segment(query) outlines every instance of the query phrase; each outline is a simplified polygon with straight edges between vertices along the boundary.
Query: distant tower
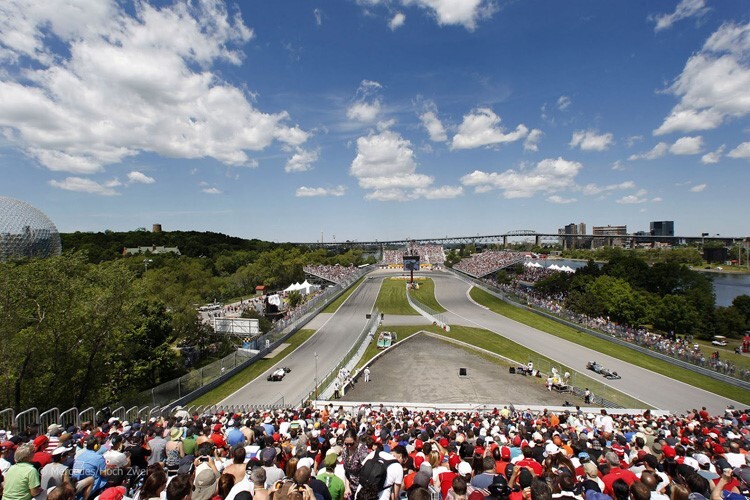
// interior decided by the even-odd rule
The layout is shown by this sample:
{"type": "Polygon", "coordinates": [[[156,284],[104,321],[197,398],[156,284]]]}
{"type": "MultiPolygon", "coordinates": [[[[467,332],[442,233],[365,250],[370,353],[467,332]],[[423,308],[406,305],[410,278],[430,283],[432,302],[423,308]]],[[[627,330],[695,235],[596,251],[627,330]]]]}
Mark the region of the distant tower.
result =
{"type": "Polygon", "coordinates": [[[153,224],[152,229],[152,233],[158,233],[162,232],[162,228],[161,224],[153,224]]]}

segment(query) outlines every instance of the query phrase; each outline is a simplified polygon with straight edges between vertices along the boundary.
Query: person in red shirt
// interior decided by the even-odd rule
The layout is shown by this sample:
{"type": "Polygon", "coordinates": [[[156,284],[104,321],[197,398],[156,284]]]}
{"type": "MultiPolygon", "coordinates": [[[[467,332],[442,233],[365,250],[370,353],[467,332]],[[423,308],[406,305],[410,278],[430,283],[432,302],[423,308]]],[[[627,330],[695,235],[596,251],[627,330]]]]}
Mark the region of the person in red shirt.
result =
{"type": "Polygon", "coordinates": [[[524,458],[516,463],[516,467],[530,467],[533,471],[535,475],[539,476],[543,474],[543,469],[540,463],[536,461],[533,457],[533,449],[529,446],[525,446],[522,450],[523,456],[524,458]]]}
{"type": "Polygon", "coordinates": [[[222,433],[222,424],[216,424],[213,426],[212,433],[210,439],[218,450],[223,454],[227,447],[226,441],[222,433]]]}
{"type": "Polygon", "coordinates": [[[42,435],[36,437],[33,442],[36,451],[32,458],[31,462],[39,464],[40,469],[52,462],[52,458],[51,453],[45,451],[48,443],[48,439],[46,435],[42,435]]]}
{"type": "Polygon", "coordinates": [[[623,479],[629,486],[639,479],[637,477],[631,470],[621,468],[619,459],[615,453],[610,451],[605,454],[605,458],[610,466],[610,472],[602,477],[602,480],[605,486],[604,493],[614,497],[612,486],[617,479],[623,479]]]}
{"type": "Polygon", "coordinates": [[[504,474],[508,464],[510,463],[511,455],[510,449],[506,446],[494,448],[493,453],[493,457],[496,463],[495,468],[496,473],[500,474],[504,474]]]}

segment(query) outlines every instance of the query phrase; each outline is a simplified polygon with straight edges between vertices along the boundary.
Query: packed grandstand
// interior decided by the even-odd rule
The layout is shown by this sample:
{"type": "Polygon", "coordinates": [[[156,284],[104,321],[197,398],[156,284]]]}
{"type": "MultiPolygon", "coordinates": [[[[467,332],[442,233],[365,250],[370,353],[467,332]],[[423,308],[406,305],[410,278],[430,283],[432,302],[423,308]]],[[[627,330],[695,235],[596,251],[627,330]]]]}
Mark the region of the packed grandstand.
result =
{"type": "Polygon", "coordinates": [[[398,407],[365,404],[347,408],[323,403],[318,406],[261,410],[231,408],[188,411],[179,407],[169,414],[126,420],[101,414],[97,421],[55,423],[46,428],[4,429],[0,451],[0,471],[3,475],[4,498],[97,499],[236,500],[292,499],[297,500],[482,499],[651,500],[745,499],[750,495],[750,425],[748,413],[730,409],[718,416],[695,408],[681,417],[645,412],[622,414],[576,409],[530,411],[506,406],[480,412],[398,407]]]}

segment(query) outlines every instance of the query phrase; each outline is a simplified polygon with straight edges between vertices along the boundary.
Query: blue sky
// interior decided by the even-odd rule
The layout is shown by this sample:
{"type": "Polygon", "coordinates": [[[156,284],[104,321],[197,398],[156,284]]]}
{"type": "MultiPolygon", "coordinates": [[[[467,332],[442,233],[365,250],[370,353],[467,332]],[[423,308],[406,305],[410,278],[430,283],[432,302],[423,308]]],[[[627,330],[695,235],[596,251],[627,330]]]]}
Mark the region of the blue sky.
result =
{"type": "Polygon", "coordinates": [[[355,240],[415,238],[500,233],[520,228],[552,233],[567,223],[627,225],[630,231],[647,230],[650,220],[674,220],[677,234],[747,235],[747,194],[750,171],[750,10],[745,0],[620,1],[342,0],[119,2],[112,0],[7,0],[0,8],[0,194],[25,200],[44,211],[62,231],[129,230],[161,222],[165,230],[211,230],[244,237],[280,241],[355,240]]]}

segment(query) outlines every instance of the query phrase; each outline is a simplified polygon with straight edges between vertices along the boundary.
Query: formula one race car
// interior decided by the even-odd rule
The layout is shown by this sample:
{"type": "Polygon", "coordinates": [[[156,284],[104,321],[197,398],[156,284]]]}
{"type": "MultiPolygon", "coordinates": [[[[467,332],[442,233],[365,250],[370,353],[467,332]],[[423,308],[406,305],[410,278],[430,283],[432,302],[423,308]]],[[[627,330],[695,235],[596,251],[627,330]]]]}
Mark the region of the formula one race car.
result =
{"type": "Polygon", "coordinates": [[[594,371],[594,372],[603,376],[608,379],[613,380],[622,378],[614,371],[610,370],[606,368],[594,361],[587,363],[587,369],[594,371]]]}
{"type": "Polygon", "coordinates": [[[601,373],[603,366],[594,361],[591,361],[587,363],[587,369],[594,371],[596,373],[601,373]]]}
{"type": "Polygon", "coordinates": [[[267,378],[268,381],[281,381],[287,373],[291,372],[291,368],[285,367],[280,367],[271,373],[267,378]]]}

